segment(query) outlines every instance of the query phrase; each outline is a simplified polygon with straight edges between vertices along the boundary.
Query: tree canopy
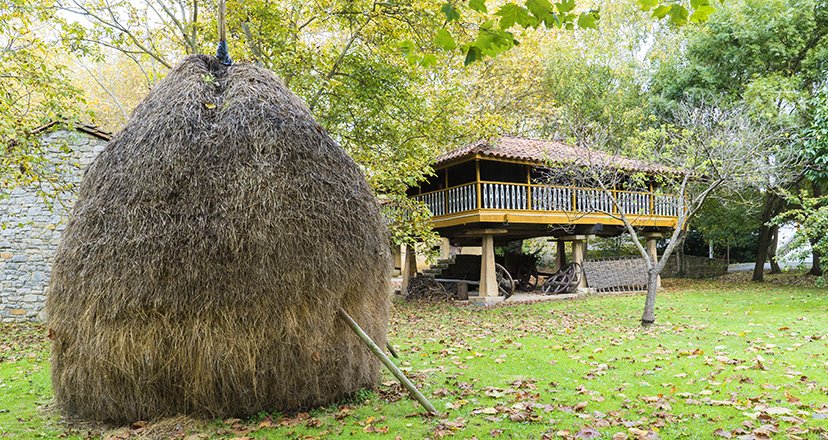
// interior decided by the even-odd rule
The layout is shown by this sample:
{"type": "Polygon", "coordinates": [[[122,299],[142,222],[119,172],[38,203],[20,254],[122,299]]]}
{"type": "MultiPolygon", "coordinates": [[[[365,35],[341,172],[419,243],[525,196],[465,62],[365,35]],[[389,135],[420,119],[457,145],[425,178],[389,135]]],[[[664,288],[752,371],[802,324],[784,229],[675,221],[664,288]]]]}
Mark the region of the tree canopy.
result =
{"type": "Polygon", "coordinates": [[[51,122],[74,122],[80,115],[84,92],[71,84],[66,67],[56,62],[53,55],[60,42],[55,35],[55,23],[59,23],[51,3],[31,0],[11,0],[0,5],[0,111],[0,186],[3,196],[16,185],[35,185],[43,195],[60,189],[56,171],[67,164],[54,160],[54,155],[46,154],[36,129],[51,122]]]}
{"type": "MultiPolygon", "coordinates": [[[[786,129],[792,141],[776,145],[808,154],[810,180],[826,159],[819,95],[828,61],[826,6],[818,0],[763,0],[734,2],[627,0],[600,3],[571,0],[454,1],[424,0],[405,2],[326,0],[307,3],[291,0],[228,1],[229,45],[235,59],[255,62],[275,71],[306,102],[319,122],[357,160],[388,211],[396,243],[429,239],[425,209],[405,199],[405,189],[430,175],[430,161],[445,149],[476,139],[505,134],[578,140],[568,121],[614,130],[603,149],[641,157],[650,155],[642,139],[675,124],[675,110],[684,103],[714,100],[724,106],[745,106],[756,120],[786,129]]],[[[7,139],[30,139],[14,143],[15,153],[4,155],[4,181],[32,181],[38,158],[35,137],[20,137],[45,121],[86,119],[78,113],[95,109],[93,117],[116,131],[140,98],[183,54],[212,52],[216,46],[215,4],[196,0],[56,0],[48,3],[14,0],[3,11],[4,60],[12,59],[25,75],[2,75],[7,107],[17,102],[12,112],[3,112],[2,130],[7,139]],[[24,95],[37,106],[19,106],[24,95]]],[[[775,175],[762,188],[782,184],[775,175]]]]}

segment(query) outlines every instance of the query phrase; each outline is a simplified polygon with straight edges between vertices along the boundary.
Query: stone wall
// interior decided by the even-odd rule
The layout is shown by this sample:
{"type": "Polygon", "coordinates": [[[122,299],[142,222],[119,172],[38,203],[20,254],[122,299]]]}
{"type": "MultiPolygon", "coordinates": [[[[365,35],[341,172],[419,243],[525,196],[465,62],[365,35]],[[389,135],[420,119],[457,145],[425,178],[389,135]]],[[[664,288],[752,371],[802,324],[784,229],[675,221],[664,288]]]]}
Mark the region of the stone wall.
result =
{"type": "MultiPolygon", "coordinates": [[[[723,259],[710,259],[706,257],[684,255],[685,273],[686,278],[712,278],[726,274],[728,269],[727,262],[723,259]]],[[[667,263],[661,274],[662,278],[674,278],[678,276],[678,265],[676,261],[676,255],[672,254],[669,258],[667,263]]]]}
{"type": "MultiPolygon", "coordinates": [[[[51,263],[70,208],[74,199],[74,191],[63,192],[50,206],[37,191],[51,192],[48,187],[16,187],[11,193],[0,196],[0,321],[29,321],[42,320],[44,316],[45,295],[49,280],[51,263]]],[[[50,152],[49,159],[62,165],[61,180],[66,183],[76,183],[80,181],[82,171],[106,145],[106,140],[83,132],[59,130],[43,135],[50,152]]]]}

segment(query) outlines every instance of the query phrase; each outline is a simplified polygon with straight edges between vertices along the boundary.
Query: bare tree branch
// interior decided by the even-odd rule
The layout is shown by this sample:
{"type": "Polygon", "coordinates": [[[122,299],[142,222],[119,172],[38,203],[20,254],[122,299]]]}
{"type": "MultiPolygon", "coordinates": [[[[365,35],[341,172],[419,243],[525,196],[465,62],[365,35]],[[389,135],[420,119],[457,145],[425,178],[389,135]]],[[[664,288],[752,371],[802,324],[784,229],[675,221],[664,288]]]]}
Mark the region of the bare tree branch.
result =
{"type": "MultiPolygon", "coordinates": [[[[591,126],[574,121],[569,121],[578,143],[586,151],[581,161],[564,166],[550,167],[550,179],[560,179],[560,175],[579,186],[598,188],[602,196],[592,209],[620,221],[645,263],[648,273],[648,291],[642,323],[649,324],[655,320],[654,309],[657,280],[669,257],[682,240],[692,221],[709,197],[716,193],[727,192],[737,193],[746,187],[763,188],[791,179],[795,173],[798,156],[789,152],[790,146],[785,144],[782,130],[752,119],[745,108],[739,106],[724,108],[718,105],[702,102],[693,104],[682,104],[676,113],[674,125],[663,128],[648,145],[649,160],[663,167],[642,173],[623,169],[605,153],[612,131],[611,124],[599,127],[591,126]],[[634,185],[636,179],[658,181],[659,200],[667,206],[658,206],[675,214],[676,222],[661,258],[651,255],[641,242],[642,233],[660,232],[640,219],[656,215],[652,207],[642,208],[628,201],[628,193],[618,190],[619,185],[634,185]]],[[[651,195],[652,199],[654,205],[656,195],[651,195]]]]}

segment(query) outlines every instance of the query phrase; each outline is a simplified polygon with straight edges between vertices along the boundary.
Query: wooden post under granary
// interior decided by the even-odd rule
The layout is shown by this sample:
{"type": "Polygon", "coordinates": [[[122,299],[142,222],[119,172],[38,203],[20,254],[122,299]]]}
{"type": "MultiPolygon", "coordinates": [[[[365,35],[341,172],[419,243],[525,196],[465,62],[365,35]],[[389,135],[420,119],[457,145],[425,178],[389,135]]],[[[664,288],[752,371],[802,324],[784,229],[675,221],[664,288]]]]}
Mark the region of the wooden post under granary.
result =
{"type": "MultiPolygon", "coordinates": [[[[586,257],[588,236],[616,237],[627,232],[619,214],[623,212],[634,228],[644,233],[661,233],[676,227],[678,218],[677,197],[660,191],[657,178],[677,171],[666,167],[551,140],[542,140],[503,136],[496,139],[481,141],[458,148],[440,156],[434,164],[435,176],[408,190],[409,196],[424,203],[432,213],[431,221],[435,231],[452,242],[454,246],[482,247],[480,274],[480,298],[471,300],[486,303],[496,296],[496,288],[490,280],[498,279],[489,269],[493,263],[505,264],[505,256],[495,257],[494,247],[510,245],[512,249],[519,247],[513,243],[536,237],[549,237],[557,241],[558,250],[555,262],[559,269],[566,267],[565,242],[572,241],[572,261],[582,263],[586,257]],[[547,178],[558,165],[586,163],[587,159],[594,159],[621,173],[643,173],[649,177],[644,184],[613,187],[608,194],[600,188],[578,186],[563,174],[547,178]],[[499,230],[487,237],[484,230],[499,230]]],[[[586,288],[589,280],[582,276],[581,289],[586,288]]]]}

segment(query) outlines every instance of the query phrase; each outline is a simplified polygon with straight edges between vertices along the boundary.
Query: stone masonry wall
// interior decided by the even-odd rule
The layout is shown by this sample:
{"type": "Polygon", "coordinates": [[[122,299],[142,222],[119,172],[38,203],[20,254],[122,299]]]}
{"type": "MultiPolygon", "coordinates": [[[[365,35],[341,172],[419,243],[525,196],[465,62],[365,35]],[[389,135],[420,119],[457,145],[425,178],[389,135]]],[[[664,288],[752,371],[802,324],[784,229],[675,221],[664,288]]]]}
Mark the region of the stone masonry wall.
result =
{"type": "MultiPolygon", "coordinates": [[[[727,273],[727,264],[725,260],[721,259],[709,259],[706,257],[684,255],[685,267],[685,278],[713,278],[727,273]]],[[[678,276],[678,265],[676,262],[676,254],[670,256],[661,275],[664,278],[674,278],[678,276]]]]}
{"type": "MultiPolygon", "coordinates": [[[[0,197],[0,321],[35,321],[44,319],[44,307],[52,260],[74,198],[74,193],[65,193],[51,209],[38,193],[36,187],[19,187],[0,197]]],[[[82,132],[57,130],[44,136],[44,141],[49,145],[55,160],[66,163],[64,177],[66,181],[78,183],[84,169],[105,146],[106,141],[82,132]]]]}

